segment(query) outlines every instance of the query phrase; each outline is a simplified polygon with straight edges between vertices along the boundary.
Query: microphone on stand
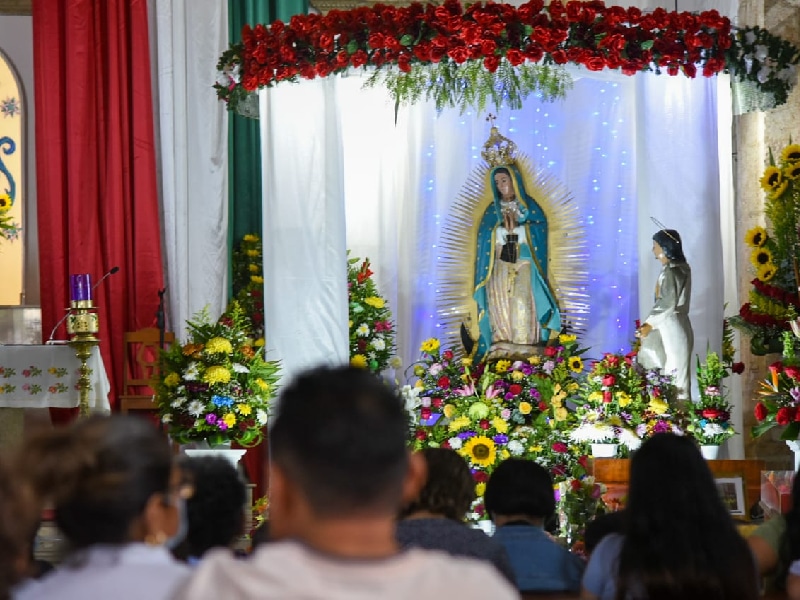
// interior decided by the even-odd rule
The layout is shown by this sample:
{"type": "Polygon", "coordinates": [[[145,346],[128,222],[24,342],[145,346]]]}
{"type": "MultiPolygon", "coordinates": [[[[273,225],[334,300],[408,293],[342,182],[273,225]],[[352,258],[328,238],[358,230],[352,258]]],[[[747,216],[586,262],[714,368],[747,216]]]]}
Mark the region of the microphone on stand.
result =
{"type": "Polygon", "coordinates": [[[91,289],[93,291],[106,279],[112,275],[117,273],[120,269],[119,265],[114,267],[104,274],[91,289]]]}
{"type": "MultiPolygon", "coordinates": [[[[71,307],[62,318],[57,323],[51,332],[49,337],[45,344],[47,345],[60,344],[64,344],[68,343],[68,340],[55,340],[55,335],[57,330],[72,313],[71,307]]],[[[92,292],[106,279],[120,270],[120,266],[115,266],[104,274],[91,289],[92,292]]]]}

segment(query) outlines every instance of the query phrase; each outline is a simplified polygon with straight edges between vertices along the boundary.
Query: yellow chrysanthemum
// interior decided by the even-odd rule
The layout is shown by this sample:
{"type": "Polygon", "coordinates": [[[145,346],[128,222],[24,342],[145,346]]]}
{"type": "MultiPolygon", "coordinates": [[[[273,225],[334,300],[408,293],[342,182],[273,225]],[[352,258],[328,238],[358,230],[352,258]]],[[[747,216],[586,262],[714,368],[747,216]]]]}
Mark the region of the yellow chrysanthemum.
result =
{"type": "Polygon", "coordinates": [[[475,493],[477,497],[481,497],[484,495],[486,487],[486,483],[482,482],[480,482],[475,485],[475,493]]]}
{"type": "Polygon", "coordinates": [[[462,448],[461,453],[473,466],[482,467],[486,467],[490,466],[495,462],[496,456],[496,447],[494,442],[490,438],[483,436],[476,436],[468,439],[462,448]]]}
{"type": "Polygon", "coordinates": [[[440,341],[436,338],[430,338],[422,342],[420,349],[422,352],[431,353],[436,352],[440,346],[440,341]]]}
{"type": "Polygon", "coordinates": [[[537,355],[538,356],[533,356],[529,357],[528,362],[532,365],[536,366],[540,364],[541,362],[541,358],[537,355]]]}
{"type": "Polygon", "coordinates": [[[623,408],[629,405],[631,401],[631,397],[628,393],[623,391],[616,392],[616,398],[619,406],[623,408]]]}
{"type": "Polygon", "coordinates": [[[773,192],[768,195],[771,200],[776,200],[782,196],[788,187],[789,183],[789,180],[783,180],[777,188],[773,192]]]}
{"type": "Polygon", "coordinates": [[[210,366],[205,372],[202,379],[205,383],[214,384],[220,383],[224,384],[229,382],[231,378],[231,372],[225,367],[216,365],[214,366],[210,366]]]}
{"type": "Polygon", "coordinates": [[[783,172],[785,177],[790,180],[797,180],[800,176],[800,162],[793,164],[786,167],[783,172]]]}
{"type": "Polygon", "coordinates": [[[10,210],[13,204],[12,200],[9,194],[5,193],[0,195],[0,214],[4,213],[10,210]]]}
{"type": "Polygon", "coordinates": [[[567,385],[567,388],[568,392],[573,393],[578,391],[579,387],[578,383],[576,382],[572,382],[567,385]]]}
{"type": "Polygon", "coordinates": [[[250,278],[251,282],[258,284],[263,284],[264,280],[264,278],[260,276],[254,275],[253,274],[250,278]]]}
{"type": "Polygon", "coordinates": [[[254,343],[254,346],[259,347],[263,347],[265,344],[265,340],[262,336],[262,338],[258,338],[254,343]]]}
{"type": "Polygon", "coordinates": [[[658,398],[651,398],[648,407],[651,411],[659,415],[667,414],[669,411],[669,407],[668,403],[658,398]]]}
{"type": "Polygon", "coordinates": [[[781,170],[775,166],[768,166],[760,180],[760,184],[763,189],[768,192],[774,192],[781,184],[783,180],[783,176],[781,170]]]}
{"type": "Polygon", "coordinates": [[[417,388],[424,388],[424,382],[423,384],[422,380],[417,380],[415,383],[414,387],[417,388]]]}
{"type": "Polygon", "coordinates": [[[173,372],[165,377],[164,382],[165,387],[176,387],[180,382],[181,378],[177,373],[173,372]]]}
{"type": "Polygon", "coordinates": [[[206,344],[205,351],[208,354],[230,354],[234,351],[231,342],[227,339],[219,337],[211,338],[206,344]]]}
{"type": "Polygon", "coordinates": [[[568,416],[568,412],[566,408],[562,407],[558,407],[554,412],[555,420],[560,422],[566,420],[568,416]]]}
{"type": "Polygon", "coordinates": [[[248,250],[244,253],[248,256],[251,257],[255,257],[259,254],[257,250],[248,250]]]}
{"type": "Polygon", "coordinates": [[[357,354],[352,356],[350,362],[351,366],[358,368],[366,368],[368,364],[367,358],[361,354],[357,354]]]}
{"type": "Polygon", "coordinates": [[[559,343],[564,344],[570,343],[576,341],[577,337],[575,334],[560,334],[558,338],[559,342],[559,343]]]}
{"type": "Polygon", "coordinates": [[[451,419],[456,413],[456,408],[454,405],[450,404],[446,404],[443,408],[443,413],[446,418],[451,419]]]}
{"type": "Polygon", "coordinates": [[[775,275],[777,271],[776,266],[772,263],[768,263],[758,268],[757,275],[758,279],[763,282],[767,282],[771,280],[775,275]]]}
{"type": "Polygon", "coordinates": [[[507,372],[511,365],[511,361],[507,360],[499,360],[495,366],[495,372],[499,374],[507,372]]]}
{"type": "Polygon", "coordinates": [[[257,273],[260,271],[260,267],[258,265],[254,264],[249,264],[248,267],[249,272],[253,273],[257,273]]]}
{"type": "Polygon", "coordinates": [[[461,416],[450,422],[448,428],[450,432],[456,432],[470,425],[471,422],[469,418],[461,416]]]}
{"type": "Polygon", "coordinates": [[[252,408],[249,404],[241,403],[240,403],[236,405],[236,407],[237,411],[241,414],[245,416],[249,416],[252,412],[252,408]]]}
{"type": "Polygon", "coordinates": [[[587,399],[591,402],[602,402],[603,398],[603,396],[602,392],[598,391],[594,391],[589,394],[589,395],[587,399]]]}
{"type": "Polygon", "coordinates": [[[371,296],[373,297],[368,297],[362,302],[377,309],[382,309],[385,305],[385,300],[379,297],[371,296]]]}
{"type": "Polygon", "coordinates": [[[522,381],[525,377],[524,373],[520,371],[512,371],[511,376],[512,380],[516,382],[522,381]]]}
{"type": "Polygon", "coordinates": [[[756,248],[751,254],[750,260],[753,265],[758,268],[771,263],[773,258],[770,250],[766,248],[756,248]]]}
{"type": "Polygon", "coordinates": [[[521,402],[518,407],[519,412],[524,415],[530,414],[532,410],[532,406],[530,403],[526,402],[521,402]]]}
{"type": "Polygon", "coordinates": [[[800,144],[791,144],[782,149],[781,157],[784,162],[794,163],[800,161],[800,144]]]}
{"type": "Polygon", "coordinates": [[[551,399],[550,401],[551,405],[555,408],[560,408],[563,404],[563,397],[559,395],[554,395],[551,399]]]}
{"type": "Polygon", "coordinates": [[[222,419],[229,428],[234,426],[236,422],[236,417],[234,413],[226,413],[222,418],[222,419]]]}
{"type": "Polygon", "coordinates": [[[247,234],[243,236],[243,241],[248,242],[255,242],[259,241],[259,237],[257,235],[253,234],[247,234]]]}
{"type": "Polygon", "coordinates": [[[501,418],[497,417],[491,420],[492,425],[498,433],[508,433],[508,422],[501,418]]]}
{"type": "Polygon", "coordinates": [[[618,415],[613,415],[608,419],[608,423],[613,426],[620,426],[622,425],[622,421],[620,416],[618,415]]]}
{"type": "Polygon", "coordinates": [[[573,372],[578,373],[582,372],[583,368],[583,364],[581,359],[582,358],[575,356],[569,358],[568,365],[573,372]]]}
{"type": "Polygon", "coordinates": [[[500,456],[502,460],[506,460],[506,459],[510,458],[510,454],[508,450],[504,448],[500,451],[500,456]]]}
{"type": "Polygon", "coordinates": [[[468,357],[461,358],[461,362],[462,366],[468,367],[472,365],[473,363],[472,358],[468,357]]]}
{"type": "Polygon", "coordinates": [[[748,230],[745,236],[745,243],[752,248],[760,248],[765,244],[768,238],[768,234],[765,228],[758,226],[748,230]]]}
{"type": "Polygon", "coordinates": [[[542,451],[543,449],[543,447],[539,445],[537,445],[529,447],[529,451],[532,452],[537,453],[542,451]]]}

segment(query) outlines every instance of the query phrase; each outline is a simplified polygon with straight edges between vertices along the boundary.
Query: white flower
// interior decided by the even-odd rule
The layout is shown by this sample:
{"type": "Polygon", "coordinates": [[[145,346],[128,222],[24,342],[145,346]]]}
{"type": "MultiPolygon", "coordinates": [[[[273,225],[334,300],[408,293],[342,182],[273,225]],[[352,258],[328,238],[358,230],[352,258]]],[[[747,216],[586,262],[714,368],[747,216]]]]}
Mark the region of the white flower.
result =
{"type": "Polygon", "coordinates": [[[256,420],[260,426],[266,425],[268,418],[267,412],[262,409],[258,409],[256,413],[256,420]]]}
{"type": "Polygon", "coordinates": [[[756,77],[759,82],[763,84],[767,82],[769,78],[771,71],[771,67],[764,65],[758,72],[756,77]]]}
{"type": "Polygon", "coordinates": [[[197,362],[193,362],[188,365],[186,370],[183,375],[183,379],[187,381],[196,381],[199,377],[199,365],[197,362]]]}
{"type": "Polygon", "coordinates": [[[369,335],[370,331],[370,330],[367,324],[361,324],[356,330],[356,335],[360,337],[365,337],[369,335]]]}
{"type": "Polygon", "coordinates": [[[507,420],[511,417],[511,410],[507,408],[505,408],[501,410],[500,415],[502,419],[507,420]]]}
{"type": "Polygon", "coordinates": [[[171,404],[172,409],[173,408],[178,408],[182,407],[186,400],[186,398],[184,397],[176,397],[171,404]]]}
{"type": "Polygon", "coordinates": [[[185,386],[183,385],[179,385],[176,389],[176,393],[177,395],[182,396],[185,394],[185,386]]]}
{"type": "Polygon", "coordinates": [[[401,395],[405,403],[405,408],[408,413],[414,414],[414,411],[421,405],[418,397],[422,389],[408,385],[404,385],[401,389],[401,395]]]}
{"type": "Polygon", "coordinates": [[[524,445],[517,440],[512,440],[508,442],[506,447],[510,453],[515,456],[519,456],[523,454],[524,450],[524,445]]]}
{"type": "Polygon", "coordinates": [[[755,58],[760,61],[764,61],[767,57],[769,55],[769,51],[767,46],[762,44],[755,45],[754,54],[755,58]]]}
{"type": "Polygon", "coordinates": [[[197,417],[199,417],[205,413],[206,411],[204,403],[203,403],[198,400],[194,400],[190,402],[187,410],[190,415],[197,417]]]}
{"type": "Polygon", "coordinates": [[[385,350],[386,345],[384,340],[382,339],[375,339],[372,343],[372,348],[373,346],[374,350],[381,351],[385,350]]]}
{"type": "Polygon", "coordinates": [[[230,78],[226,73],[221,72],[217,74],[216,83],[221,86],[225,87],[229,86],[230,78]]]}
{"type": "Polygon", "coordinates": [[[631,451],[636,450],[641,446],[641,439],[637,436],[635,432],[627,429],[621,429],[619,436],[619,441],[624,445],[631,451]]]}
{"type": "Polygon", "coordinates": [[[754,32],[752,30],[748,30],[745,34],[744,39],[747,44],[753,44],[756,40],[756,36],[754,32]]]}
{"type": "Polygon", "coordinates": [[[717,423],[707,423],[703,428],[703,434],[706,436],[710,436],[719,435],[725,433],[725,429],[717,423]]]}
{"type": "Polygon", "coordinates": [[[166,424],[172,422],[172,415],[168,413],[163,415],[161,421],[166,424]]]}
{"type": "Polygon", "coordinates": [[[249,373],[249,368],[243,365],[238,363],[234,363],[232,366],[232,370],[237,373],[249,373]]]}
{"type": "Polygon", "coordinates": [[[429,374],[432,376],[436,376],[440,373],[441,373],[443,369],[442,365],[438,363],[435,363],[429,367],[429,374]]]}
{"type": "Polygon", "coordinates": [[[456,450],[460,449],[462,446],[462,440],[458,437],[456,436],[449,439],[448,443],[451,449],[456,450]]]}
{"type": "Polygon", "coordinates": [[[423,397],[421,400],[421,406],[427,408],[431,406],[431,398],[429,397],[423,397]]]}
{"type": "Polygon", "coordinates": [[[389,359],[388,363],[389,367],[390,367],[394,369],[398,369],[402,368],[403,363],[401,358],[397,356],[394,356],[389,359]]]}

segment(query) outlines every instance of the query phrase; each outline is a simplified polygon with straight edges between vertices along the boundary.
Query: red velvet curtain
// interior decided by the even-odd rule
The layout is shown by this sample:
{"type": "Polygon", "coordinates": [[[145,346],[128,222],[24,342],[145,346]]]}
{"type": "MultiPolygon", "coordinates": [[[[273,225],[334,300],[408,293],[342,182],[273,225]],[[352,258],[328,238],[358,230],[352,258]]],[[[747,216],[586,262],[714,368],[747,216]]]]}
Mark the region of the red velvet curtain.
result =
{"type": "MultiPolygon", "coordinates": [[[[147,0],[36,0],[33,4],[34,60],[36,99],[37,193],[39,228],[43,337],[47,337],[68,304],[68,276],[72,273],[91,273],[94,282],[115,265],[121,269],[94,291],[100,317],[100,346],[111,383],[115,402],[123,378],[123,332],[153,325],[158,302],[157,290],[163,286],[163,275],[157,190],[147,10],[147,0]]],[[[58,338],[66,335],[62,324],[58,338]]]]}

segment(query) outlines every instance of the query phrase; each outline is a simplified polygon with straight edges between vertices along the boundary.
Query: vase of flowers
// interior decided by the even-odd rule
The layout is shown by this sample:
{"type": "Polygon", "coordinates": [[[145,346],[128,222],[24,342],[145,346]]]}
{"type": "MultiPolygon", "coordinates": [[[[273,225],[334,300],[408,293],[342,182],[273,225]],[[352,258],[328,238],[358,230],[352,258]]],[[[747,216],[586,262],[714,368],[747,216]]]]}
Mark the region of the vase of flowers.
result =
{"type": "Polygon", "coordinates": [[[736,433],[731,424],[731,407],[727,399],[722,380],[730,374],[729,368],[725,365],[716,352],[708,351],[704,363],[697,356],[697,379],[700,396],[699,401],[688,407],[689,417],[687,432],[695,438],[700,445],[704,457],[708,459],[716,459],[721,445],[736,433]]]}
{"type": "Polygon", "coordinates": [[[352,365],[361,368],[366,368],[375,373],[380,373],[390,366],[395,353],[394,334],[394,324],[391,319],[391,313],[384,299],[379,295],[376,284],[372,278],[373,273],[368,259],[363,261],[359,258],[348,258],[349,337],[350,343],[350,361],[352,365]]]}
{"type": "Polygon", "coordinates": [[[752,437],[758,437],[776,427],[784,428],[779,438],[788,442],[797,440],[800,435],[800,426],[798,406],[800,402],[800,360],[796,357],[795,344],[795,339],[791,331],[787,331],[782,334],[783,346],[782,359],[769,366],[770,375],[766,380],[761,382],[759,393],[760,398],[754,409],[754,413],[757,423],[752,430],[752,437]]]}
{"type": "Polygon", "coordinates": [[[215,322],[211,322],[206,308],[187,323],[187,341],[182,344],[175,344],[160,356],[160,373],[156,388],[156,403],[161,420],[166,426],[171,437],[180,444],[206,443],[212,448],[233,442],[245,447],[257,446],[262,439],[278,377],[279,364],[265,360],[246,333],[246,318],[235,303],[231,310],[215,322]]]}

